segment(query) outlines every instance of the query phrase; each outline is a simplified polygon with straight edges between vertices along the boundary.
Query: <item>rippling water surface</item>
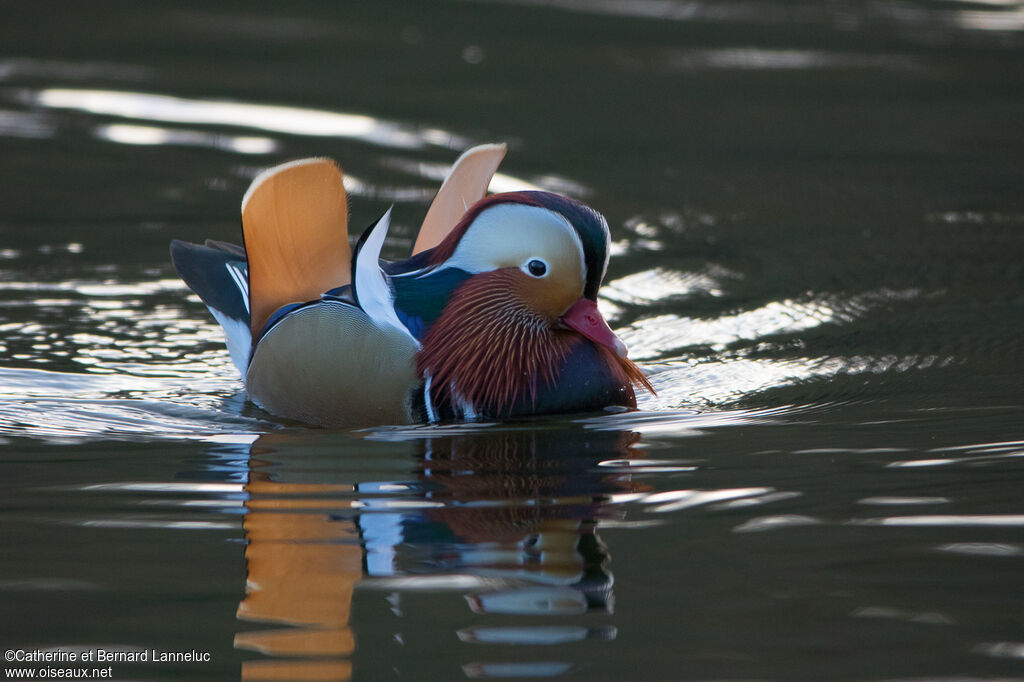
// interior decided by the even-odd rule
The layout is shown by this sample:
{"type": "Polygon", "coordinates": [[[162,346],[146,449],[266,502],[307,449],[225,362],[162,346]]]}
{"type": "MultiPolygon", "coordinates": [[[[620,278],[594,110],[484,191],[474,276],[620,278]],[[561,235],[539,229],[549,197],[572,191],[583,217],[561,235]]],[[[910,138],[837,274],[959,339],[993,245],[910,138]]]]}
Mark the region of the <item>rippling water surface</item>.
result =
{"type": "Polygon", "coordinates": [[[84,3],[11,6],[0,29],[0,489],[0,645],[11,650],[208,652],[209,663],[112,663],[115,679],[357,679],[567,678],[593,680],[774,679],[1024,679],[1024,5],[1011,1],[807,2],[510,0],[353,6],[307,1],[267,10],[236,2],[114,5],[102,12],[84,3]],[[537,186],[584,199],[609,217],[614,252],[600,306],[658,389],[636,412],[574,415],[514,423],[331,432],[282,423],[246,401],[216,324],[169,267],[170,238],[239,240],[238,201],[251,179],[266,166],[314,154],[341,160],[356,228],[396,206],[390,257],[404,253],[449,163],[469,144],[507,139],[511,150],[492,190],[537,186]]]}

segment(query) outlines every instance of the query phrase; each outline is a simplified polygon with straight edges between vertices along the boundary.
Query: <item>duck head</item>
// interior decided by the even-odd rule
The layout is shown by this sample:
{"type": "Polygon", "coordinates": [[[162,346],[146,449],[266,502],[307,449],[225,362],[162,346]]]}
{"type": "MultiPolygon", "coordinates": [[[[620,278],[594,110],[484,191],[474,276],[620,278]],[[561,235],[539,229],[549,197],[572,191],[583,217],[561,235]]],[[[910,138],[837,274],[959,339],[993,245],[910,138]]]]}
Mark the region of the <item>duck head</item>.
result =
{"type": "Polygon", "coordinates": [[[438,316],[425,328],[416,366],[425,383],[424,398],[426,410],[462,417],[499,417],[530,413],[590,409],[612,404],[635,407],[634,383],[651,388],[645,376],[626,356],[626,347],[610,328],[597,308],[597,293],[608,267],[609,233],[605,218],[591,208],[563,196],[539,191],[495,194],[476,203],[441,243],[424,254],[429,263],[430,277],[445,277],[455,282],[438,316]]]}

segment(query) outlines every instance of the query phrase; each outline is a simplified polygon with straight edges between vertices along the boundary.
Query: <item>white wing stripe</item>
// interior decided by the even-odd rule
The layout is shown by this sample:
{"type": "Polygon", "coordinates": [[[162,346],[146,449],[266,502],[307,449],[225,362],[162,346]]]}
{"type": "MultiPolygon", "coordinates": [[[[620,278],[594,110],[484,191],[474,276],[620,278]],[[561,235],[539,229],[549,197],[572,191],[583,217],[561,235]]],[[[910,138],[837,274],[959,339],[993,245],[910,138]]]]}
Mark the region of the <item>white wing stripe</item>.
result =
{"type": "Polygon", "coordinates": [[[248,286],[248,282],[246,274],[241,267],[236,264],[231,262],[226,262],[225,267],[243,296],[243,300],[246,310],[250,312],[250,307],[248,286]]]}

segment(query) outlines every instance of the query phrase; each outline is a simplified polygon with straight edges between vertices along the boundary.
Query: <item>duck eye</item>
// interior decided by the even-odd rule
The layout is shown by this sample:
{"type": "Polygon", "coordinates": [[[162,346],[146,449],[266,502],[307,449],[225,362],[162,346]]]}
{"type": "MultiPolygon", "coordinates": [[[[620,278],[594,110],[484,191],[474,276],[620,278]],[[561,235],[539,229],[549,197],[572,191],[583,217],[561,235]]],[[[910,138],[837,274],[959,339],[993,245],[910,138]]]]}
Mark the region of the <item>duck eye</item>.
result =
{"type": "Polygon", "coordinates": [[[530,274],[535,277],[543,277],[547,272],[548,267],[544,261],[537,259],[532,259],[527,264],[527,269],[530,274]]]}

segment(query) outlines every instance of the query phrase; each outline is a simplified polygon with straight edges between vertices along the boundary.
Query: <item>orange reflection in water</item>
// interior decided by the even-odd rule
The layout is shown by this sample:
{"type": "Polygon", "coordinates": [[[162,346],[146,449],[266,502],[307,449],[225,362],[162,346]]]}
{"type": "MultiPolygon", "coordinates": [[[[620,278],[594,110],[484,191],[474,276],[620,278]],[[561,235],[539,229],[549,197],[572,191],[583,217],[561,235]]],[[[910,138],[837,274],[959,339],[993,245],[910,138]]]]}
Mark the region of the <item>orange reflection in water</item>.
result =
{"type": "Polygon", "coordinates": [[[352,491],[352,486],[274,483],[263,472],[253,471],[245,488],[250,495],[244,526],[248,543],[245,554],[248,570],[246,596],[239,606],[237,616],[242,620],[296,626],[266,630],[254,630],[238,633],[235,638],[235,648],[254,650],[275,658],[244,662],[241,677],[247,680],[348,680],[351,676],[350,656],[356,647],[349,621],[354,586],[362,578],[362,554],[357,531],[352,522],[338,522],[317,508],[346,506],[346,501],[335,499],[288,499],[289,495],[341,494],[352,491]],[[311,511],[291,511],[301,507],[311,511]]]}

